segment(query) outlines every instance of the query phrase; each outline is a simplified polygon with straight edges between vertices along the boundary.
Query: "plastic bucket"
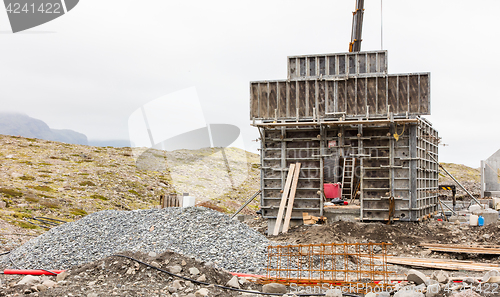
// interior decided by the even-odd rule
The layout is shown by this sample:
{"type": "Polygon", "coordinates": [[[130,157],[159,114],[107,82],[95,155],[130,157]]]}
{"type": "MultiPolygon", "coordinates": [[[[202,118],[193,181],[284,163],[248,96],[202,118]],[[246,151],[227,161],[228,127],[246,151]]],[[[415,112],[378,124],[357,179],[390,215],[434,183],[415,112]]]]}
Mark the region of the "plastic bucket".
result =
{"type": "Polygon", "coordinates": [[[324,191],[325,197],[329,199],[340,198],[341,196],[341,188],[340,183],[336,183],[332,184],[331,183],[328,183],[324,184],[324,191]]]}

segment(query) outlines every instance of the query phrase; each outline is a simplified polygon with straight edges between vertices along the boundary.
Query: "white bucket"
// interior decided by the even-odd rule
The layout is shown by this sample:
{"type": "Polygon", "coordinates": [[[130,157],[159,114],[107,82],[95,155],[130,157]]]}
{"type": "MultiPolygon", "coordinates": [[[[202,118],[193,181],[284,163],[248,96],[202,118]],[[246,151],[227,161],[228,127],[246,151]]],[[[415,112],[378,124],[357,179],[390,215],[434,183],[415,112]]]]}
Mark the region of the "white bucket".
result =
{"type": "Polygon", "coordinates": [[[472,226],[477,226],[478,224],[478,220],[479,216],[477,215],[470,215],[469,220],[469,225],[472,226]]]}
{"type": "Polygon", "coordinates": [[[182,203],[182,207],[188,207],[195,206],[195,200],[196,200],[194,196],[183,196],[182,199],[183,197],[182,203]]]}

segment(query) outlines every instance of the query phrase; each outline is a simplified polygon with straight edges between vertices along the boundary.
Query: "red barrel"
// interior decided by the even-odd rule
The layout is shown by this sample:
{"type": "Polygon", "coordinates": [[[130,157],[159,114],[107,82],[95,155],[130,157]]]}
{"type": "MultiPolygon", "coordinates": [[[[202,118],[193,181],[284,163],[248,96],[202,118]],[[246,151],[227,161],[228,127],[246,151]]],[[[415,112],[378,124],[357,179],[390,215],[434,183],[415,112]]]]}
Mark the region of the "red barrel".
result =
{"type": "Polygon", "coordinates": [[[331,199],[337,198],[341,198],[341,184],[339,183],[335,183],[333,184],[329,183],[325,183],[324,186],[324,193],[326,198],[331,199]]]}

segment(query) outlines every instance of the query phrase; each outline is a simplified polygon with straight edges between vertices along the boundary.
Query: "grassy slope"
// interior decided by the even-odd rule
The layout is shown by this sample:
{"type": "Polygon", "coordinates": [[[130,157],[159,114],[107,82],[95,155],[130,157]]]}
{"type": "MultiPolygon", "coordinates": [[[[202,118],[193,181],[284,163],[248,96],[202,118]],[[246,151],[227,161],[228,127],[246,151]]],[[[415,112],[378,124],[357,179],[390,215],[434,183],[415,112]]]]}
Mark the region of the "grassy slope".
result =
{"type": "MultiPolygon", "coordinates": [[[[32,227],[23,218],[34,216],[45,216],[68,220],[74,220],[86,214],[106,209],[128,210],[153,207],[159,203],[159,196],[163,194],[189,192],[204,200],[213,200],[226,211],[234,211],[258,186],[257,155],[231,148],[225,150],[237,188],[233,188],[224,183],[224,179],[220,156],[207,150],[193,151],[178,151],[169,153],[153,150],[149,153],[163,158],[162,166],[146,168],[137,165],[134,153],[130,148],[97,147],[67,144],[42,140],[0,135],[0,201],[7,202],[7,208],[0,209],[0,218],[23,227],[32,227]],[[186,170],[187,179],[179,178],[179,168],[186,170]],[[215,195],[211,195],[210,187],[223,188],[215,195]],[[212,177],[222,177],[221,181],[212,177]],[[211,186],[202,188],[203,184],[211,186]],[[192,158],[199,161],[193,163],[192,158]]],[[[157,158],[149,161],[159,162],[157,158]]]]}

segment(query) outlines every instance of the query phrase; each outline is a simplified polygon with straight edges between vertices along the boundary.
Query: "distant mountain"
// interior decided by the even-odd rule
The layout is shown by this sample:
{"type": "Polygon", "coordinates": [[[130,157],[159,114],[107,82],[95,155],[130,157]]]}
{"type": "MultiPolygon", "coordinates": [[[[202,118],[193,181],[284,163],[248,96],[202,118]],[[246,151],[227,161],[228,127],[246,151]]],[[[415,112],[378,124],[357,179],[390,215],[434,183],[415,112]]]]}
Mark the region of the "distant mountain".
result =
{"type": "Polygon", "coordinates": [[[61,130],[55,129],[51,129],[46,123],[41,120],[29,117],[28,115],[17,113],[12,113],[0,112],[0,134],[19,136],[30,138],[35,138],[54,141],[62,142],[70,144],[75,144],[88,145],[88,140],[86,135],[70,130],[65,129],[61,130]]]}

